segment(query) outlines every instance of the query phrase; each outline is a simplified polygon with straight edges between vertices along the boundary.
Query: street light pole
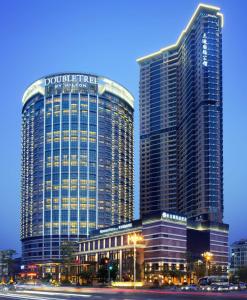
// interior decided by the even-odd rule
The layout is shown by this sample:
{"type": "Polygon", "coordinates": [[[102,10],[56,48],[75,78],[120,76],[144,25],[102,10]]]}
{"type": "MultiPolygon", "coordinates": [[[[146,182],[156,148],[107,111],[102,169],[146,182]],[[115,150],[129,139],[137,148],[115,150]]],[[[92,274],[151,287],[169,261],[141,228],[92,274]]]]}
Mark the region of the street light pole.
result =
{"type": "Polygon", "coordinates": [[[108,262],[108,284],[110,284],[110,264],[108,262]]]}
{"type": "Polygon", "coordinates": [[[202,256],[205,260],[205,268],[206,266],[205,276],[208,276],[208,274],[210,263],[211,259],[212,261],[213,255],[212,253],[207,251],[207,252],[202,253],[202,256]]]}
{"type": "Polygon", "coordinates": [[[208,275],[208,261],[206,259],[205,265],[206,269],[205,274],[206,278],[208,275]]]}
{"type": "Polygon", "coordinates": [[[134,281],[134,288],[136,288],[136,245],[138,241],[143,241],[143,237],[141,235],[137,235],[136,233],[133,234],[128,236],[128,244],[133,243],[134,253],[134,279],[133,277],[134,281]]]}

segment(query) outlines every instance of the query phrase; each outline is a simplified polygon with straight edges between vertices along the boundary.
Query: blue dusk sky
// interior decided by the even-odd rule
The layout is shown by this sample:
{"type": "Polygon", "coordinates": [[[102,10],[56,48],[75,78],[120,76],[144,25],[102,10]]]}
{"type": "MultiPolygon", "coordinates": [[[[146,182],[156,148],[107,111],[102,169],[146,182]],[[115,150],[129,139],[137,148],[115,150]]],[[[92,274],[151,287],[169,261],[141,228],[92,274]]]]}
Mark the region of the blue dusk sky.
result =
{"type": "MultiPolygon", "coordinates": [[[[139,216],[139,125],[138,102],[139,69],[135,58],[148,54],[174,42],[185,27],[199,2],[195,0],[108,0],[102,1],[64,0],[21,1],[7,0],[1,2],[0,35],[0,76],[1,100],[0,127],[1,131],[0,164],[0,248],[15,248],[20,253],[19,235],[20,231],[20,206],[21,124],[22,95],[28,85],[44,75],[62,71],[75,71],[90,72],[106,76],[122,84],[132,92],[135,98],[135,218],[139,216]]],[[[225,17],[225,25],[223,31],[223,75],[224,111],[224,221],[230,224],[230,242],[242,238],[247,238],[247,96],[247,80],[246,76],[247,64],[246,56],[247,52],[247,0],[210,0],[204,3],[220,6],[225,17]]]]}

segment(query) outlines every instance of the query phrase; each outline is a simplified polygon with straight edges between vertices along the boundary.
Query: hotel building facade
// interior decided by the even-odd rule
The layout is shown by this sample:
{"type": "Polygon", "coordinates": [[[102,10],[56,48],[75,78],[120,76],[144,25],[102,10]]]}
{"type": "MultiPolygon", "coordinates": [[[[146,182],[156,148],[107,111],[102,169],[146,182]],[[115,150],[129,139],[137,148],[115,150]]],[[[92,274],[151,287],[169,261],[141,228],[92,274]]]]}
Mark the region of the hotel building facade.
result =
{"type": "Polygon", "coordinates": [[[222,123],[222,37],[223,17],[218,7],[200,4],[196,10],[187,26],[174,45],[169,46],[149,55],[139,58],[137,61],[140,66],[140,201],[140,216],[153,212],[164,210],[183,214],[191,220],[221,223],[223,219],[223,146],[222,123]]]}
{"type": "Polygon", "coordinates": [[[145,283],[158,281],[160,285],[173,282],[175,283],[194,282],[198,279],[194,274],[189,274],[189,270],[191,262],[188,258],[189,253],[194,262],[203,260],[202,253],[207,251],[212,253],[212,261],[210,266],[221,270],[222,274],[226,274],[228,263],[228,225],[223,224],[202,226],[200,222],[190,222],[184,216],[167,212],[155,213],[138,220],[127,223],[98,230],[92,233],[89,238],[82,239],[79,245],[79,251],[76,255],[77,268],[76,273],[79,277],[83,270],[91,270],[96,274],[102,264],[102,260],[106,257],[110,264],[117,265],[118,270],[117,281],[134,281],[134,252],[136,248],[136,267],[137,273],[136,280],[145,283]],[[136,238],[136,242],[132,241],[136,238]]]}
{"type": "Polygon", "coordinates": [[[129,91],[117,83],[107,78],[83,73],[58,73],[41,78],[30,85],[23,96],[22,123],[22,174],[21,235],[23,260],[23,264],[58,261],[61,257],[61,245],[65,240],[78,241],[83,237],[88,236],[93,230],[107,226],[131,221],[133,217],[133,110],[134,100],[129,91]]]}

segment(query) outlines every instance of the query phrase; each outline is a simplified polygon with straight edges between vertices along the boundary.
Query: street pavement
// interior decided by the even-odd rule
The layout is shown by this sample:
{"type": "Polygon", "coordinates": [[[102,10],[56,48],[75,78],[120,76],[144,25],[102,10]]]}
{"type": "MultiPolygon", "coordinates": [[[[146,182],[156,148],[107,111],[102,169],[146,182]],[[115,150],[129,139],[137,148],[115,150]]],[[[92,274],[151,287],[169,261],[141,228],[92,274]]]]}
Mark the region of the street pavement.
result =
{"type": "Polygon", "coordinates": [[[15,292],[0,293],[0,300],[4,299],[12,300],[10,299],[17,300],[27,299],[34,300],[69,300],[67,299],[78,300],[86,299],[93,300],[113,300],[117,299],[128,300],[158,300],[162,299],[173,300],[192,300],[203,299],[207,300],[240,299],[247,299],[247,292],[230,292],[224,293],[202,292],[188,292],[160,290],[142,290],[118,289],[96,288],[82,288],[77,291],[77,293],[53,290],[46,291],[28,290],[17,291],[15,292]]]}

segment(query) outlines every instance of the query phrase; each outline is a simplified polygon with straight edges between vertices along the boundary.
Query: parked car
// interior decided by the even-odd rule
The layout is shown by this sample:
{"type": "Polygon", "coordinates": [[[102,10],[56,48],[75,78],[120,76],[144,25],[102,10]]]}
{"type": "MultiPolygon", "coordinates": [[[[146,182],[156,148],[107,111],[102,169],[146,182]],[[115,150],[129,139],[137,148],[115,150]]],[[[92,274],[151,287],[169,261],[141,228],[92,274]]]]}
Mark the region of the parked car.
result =
{"type": "Polygon", "coordinates": [[[239,290],[245,290],[247,288],[246,283],[243,282],[239,282],[238,286],[239,288],[239,290]]]}
{"type": "Polygon", "coordinates": [[[200,285],[200,290],[203,291],[207,291],[207,292],[215,290],[215,289],[214,285],[202,285],[201,287],[200,285]]]}
{"type": "Polygon", "coordinates": [[[184,291],[198,291],[198,289],[199,289],[197,285],[193,284],[188,284],[190,285],[185,285],[181,287],[181,290],[184,291]]]}
{"type": "Polygon", "coordinates": [[[222,292],[230,291],[229,290],[229,285],[219,285],[217,289],[217,291],[222,292]]]}
{"type": "Polygon", "coordinates": [[[239,290],[239,286],[236,284],[231,284],[233,283],[229,284],[229,290],[231,291],[235,291],[239,290]]]}
{"type": "Polygon", "coordinates": [[[219,285],[215,284],[211,284],[213,285],[210,285],[210,291],[218,291],[218,289],[219,285]]]}

